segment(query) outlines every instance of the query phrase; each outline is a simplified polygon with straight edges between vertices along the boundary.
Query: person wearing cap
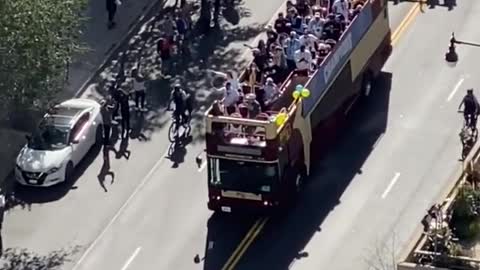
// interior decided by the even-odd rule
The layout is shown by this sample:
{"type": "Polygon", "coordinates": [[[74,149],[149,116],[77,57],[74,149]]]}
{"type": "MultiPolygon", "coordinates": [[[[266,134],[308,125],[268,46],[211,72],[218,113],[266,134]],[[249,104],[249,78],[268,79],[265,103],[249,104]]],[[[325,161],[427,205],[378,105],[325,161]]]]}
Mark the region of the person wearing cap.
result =
{"type": "Polygon", "coordinates": [[[321,15],[318,11],[316,14],[315,12],[314,18],[311,19],[308,24],[308,30],[319,39],[321,39],[323,31],[323,28],[325,21],[321,16],[321,15]]]}
{"type": "Polygon", "coordinates": [[[110,95],[106,97],[108,98],[102,100],[101,103],[101,110],[100,110],[103,122],[103,134],[104,146],[108,146],[110,143],[111,132],[112,118],[112,114],[115,107],[113,103],[113,101],[110,95]]]}
{"type": "Polygon", "coordinates": [[[254,119],[261,111],[261,107],[260,103],[256,100],[256,95],[252,93],[250,93],[245,96],[245,106],[247,107],[248,113],[248,118],[254,119]]]}

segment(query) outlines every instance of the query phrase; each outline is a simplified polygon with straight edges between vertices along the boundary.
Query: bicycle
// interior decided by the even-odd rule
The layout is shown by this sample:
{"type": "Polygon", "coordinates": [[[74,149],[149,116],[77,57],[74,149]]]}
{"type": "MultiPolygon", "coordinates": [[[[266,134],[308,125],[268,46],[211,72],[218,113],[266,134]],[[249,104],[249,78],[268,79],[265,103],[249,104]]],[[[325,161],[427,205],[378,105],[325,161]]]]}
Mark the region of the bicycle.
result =
{"type": "MultiPolygon", "coordinates": [[[[182,119],[182,123],[179,123],[180,121],[181,116],[175,116],[173,112],[172,115],[172,121],[170,125],[168,133],[170,143],[175,143],[178,141],[180,133],[180,128],[181,126],[184,130],[183,136],[187,136],[190,134],[191,128],[190,122],[191,118],[190,114],[187,109],[185,114],[186,118],[182,119]]],[[[173,110],[168,110],[171,111],[173,110]]]]}
{"type": "MultiPolygon", "coordinates": [[[[477,136],[474,134],[477,134],[477,126],[476,128],[477,122],[478,114],[470,114],[466,116],[468,117],[466,118],[464,118],[464,123],[462,129],[463,130],[466,128],[470,130],[471,134],[477,136]]],[[[457,111],[460,113],[464,113],[464,111],[459,111],[461,110],[457,111]]]]}

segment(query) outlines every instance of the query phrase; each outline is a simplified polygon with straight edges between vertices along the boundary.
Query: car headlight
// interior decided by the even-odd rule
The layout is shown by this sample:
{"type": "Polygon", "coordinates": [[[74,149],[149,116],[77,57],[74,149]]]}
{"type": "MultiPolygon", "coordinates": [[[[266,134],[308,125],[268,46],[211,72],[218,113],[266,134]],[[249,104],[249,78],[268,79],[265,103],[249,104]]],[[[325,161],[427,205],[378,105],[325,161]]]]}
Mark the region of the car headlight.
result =
{"type": "Polygon", "coordinates": [[[47,174],[51,174],[56,172],[61,168],[53,167],[55,168],[51,168],[51,169],[47,171],[47,174]]]}

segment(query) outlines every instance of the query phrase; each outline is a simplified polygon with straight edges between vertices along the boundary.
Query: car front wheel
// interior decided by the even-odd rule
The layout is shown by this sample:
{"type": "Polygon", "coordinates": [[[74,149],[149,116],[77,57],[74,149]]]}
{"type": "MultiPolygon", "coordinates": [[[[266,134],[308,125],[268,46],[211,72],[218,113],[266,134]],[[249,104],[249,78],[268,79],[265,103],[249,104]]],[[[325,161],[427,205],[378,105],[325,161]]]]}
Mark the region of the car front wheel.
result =
{"type": "Polygon", "coordinates": [[[102,125],[98,125],[96,129],[95,140],[95,146],[100,146],[102,145],[103,137],[103,127],[102,125]]]}
{"type": "Polygon", "coordinates": [[[70,160],[66,166],[65,173],[64,183],[65,182],[67,182],[71,180],[73,173],[73,164],[70,160]]]}

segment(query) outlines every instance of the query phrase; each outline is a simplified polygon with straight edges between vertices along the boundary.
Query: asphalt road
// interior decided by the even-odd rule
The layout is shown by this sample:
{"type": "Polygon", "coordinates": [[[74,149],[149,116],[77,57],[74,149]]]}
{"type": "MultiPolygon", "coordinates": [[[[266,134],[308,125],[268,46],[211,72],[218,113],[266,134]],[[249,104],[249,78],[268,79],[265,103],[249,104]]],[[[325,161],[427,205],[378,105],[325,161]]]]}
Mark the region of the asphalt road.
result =
{"type": "Polygon", "coordinates": [[[451,175],[459,166],[460,143],[458,135],[463,120],[456,110],[467,88],[474,87],[478,96],[480,80],[474,73],[480,49],[475,47],[459,46],[458,50],[460,61],[455,67],[448,66],[444,59],[451,31],[455,31],[458,39],[470,41],[480,41],[475,21],[480,9],[480,2],[462,2],[452,10],[439,6],[433,9],[425,9],[403,34],[384,69],[384,74],[376,86],[374,94],[368,102],[359,107],[338,146],[321,165],[298,205],[288,215],[270,220],[260,233],[256,242],[249,248],[236,269],[333,269],[337,270],[362,269],[391,269],[392,258],[399,255],[417,227],[427,208],[431,206],[446,187],[451,175]]]}
{"type": "MultiPolygon", "coordinates": [[[[206,173],[195,166],[194,159],[204,148],[203,141],[195,139],[184,148],[177,148],[169,160],[167,136],[168,115],[156,119],[156,127],[147,134],[147,141],[131,140],[127,148],[130,152],[128,160],[123,154],[110,153],[110,170],[101,155],[93,152],[80,169],[76,183],[44,190],[24,188],[16,189],[16,204],[6,215],[2,233],[6,252],[2,260],[12,261],[17,259],[28,265],[36,261],[53,269],[122,269],[221,269],[238,244],[255,221],[255,217],[235,217],[212,215],[206,208],[206,173]],[[103,168],[103,172],[112,171],[115,177],[99,175],[103,168]]],[[[430,49],[432,42],[418,43],[414,37],[415,31],[406,34],[386,68],[386,72],[392,72],[392,86],[378,94],[379,105],[373,99],[370,107],[376,114],[377,120],[369,120],[370,113],[357,120],[358,126],[345,134],[356,134],[356,141],[349,135],[340,144],[337,150],[322,164],[325,169],[314,179],[335,178],[326,189],[323,181],[314,181],[306,191],[305,197],[286,219],[267,223],[259,240],[240,262],[240,269],[284,269],[312,238],[312,228],[321,229],[307,246],[308,257],[298,262],[313,260],[314,266],[331,265],[336,250],[344,250],[353,260],[341,260],[348,266],[359,255],[358,248],[366,247],[371,235],[387,235],[391,228],[390,214],[413,205],[427,205],[428,198],[413,195],[422,179],[433,179],[425,175],[429,168],[441,168],[436,180],[457,163],[451,158],[458,153],[456,137],[458,118],[452,109],[459,97],[455,96],[450,103],[443,102],[456,81],[448,67],[441,78],[445,82],[437,83],[437,75],[443,64],[440,56],[421,62],[435,83],[435,88],[426,82],[420,86],[411,76],[425,77],[409,66],[419,53],[441,55],[446,48],[430,49]],[[383,202],[371,195],[383,191],[397,171],[402,175],[383,202]],[[437,119],[431,119],[431,106],[446,103],[437,119]],[[373,143],[385,127],[387,131],[372,152],[373,143]],[[328,190],[328,197],[319,201],[318,190],[328,190]],[[345,242],[353,227],[361,233],[345,242]],[[419,91],[418,87],[431,89],[431,96],[419,91]],[[417,151],[415,159],[405,160],[413,150],[417,151]],[[439,148],[448,139],[448,146],[439,154],[439,148]],[[370,212],[378,217],[373,226],[370,212]],[[434,165],[431,157],[441,157],[434,165]],[[438,87],[444,90],[445,95],[439,95],[438,87]],[[354,175],[359,168],[364,172],[360,175],[354,175]],[[451,123],[455,128],[448,127],[444,123],[451,123]],[[336,205],[328,201],[341,202],[336,205]]],[[[258,1],[248,0],[244,5],[251,14],[239,26],[268,21],[283,1],[277,0],[267,7],[258,1]]],[[[409,9],[409,3],[402,3],[391,10],[392,29],[398,25],[409,9]]],[[[243,39],[226,47],[229,51],[245,51],[243,39]]],[[[414,28],[436,29],[432,25],[438,25],[438,19],[414,28]]],[[[446,15],[443,8],[420,17],[424,20],[435,13],[446,15]]],[[[433,196],[441,185],[432,189],[425,183],[424,189],[433,196]]],[[[437,35],[430,38],[436,42],[448,34],[437,31],[437,35]]],[[[418,210],[413,217],[423,214],[423,210],[418,210]]],[[[448,16],[460,16],[451,11],[448,16]]]]}
{"type": "MultiPolygon", "coordinates": [[[[211,214],[206,208],[206,176],[195,167],[195,158],[204,148],[203,142],[196,137],[185,147],[171,149],[167,137],[169,115],[162,112],[162,108],[156,108],[155,119],[149,120],[148,127],[143,129],[141,139],[130,139],[127,145],[116,144],[117,152],[109,151],[109,159],[104,159],[100,150],[93,150],[77,171],[76,182],[45,189],[15,187],[13,195],[9,199],[9,209],[5,217],[2,230],[4,254],[0,260],[0,269],[31,269],[32,265],[40,265],[50,269],[70,269],[77,265],[79,269],[120,269],[137,247],[141,247],[137,257],[147,259],[137,269],[151,265],[156,269],[157,259],[175,269],[192,269],[193,258],[197,253],[204,257],[207,221],[211,214]],[[13,266],[14,261],[22,265],[13,266]]],[[[231,57],[230,65],[238,65],[247,51],[243,44],[252,42],[257,33],[282,4],[282,0],[275,0],[266,5],[253,0],[247,0],[241,5],[242,18],[239,23],[227,30],[226,39],[214,41],[213,53],[219,54],[218,58],[231,57]]],[[[202,81],[193,82],[189,76],[189,86],[202,87],[202,81]]],[[[239,227],[237,235],[233,239],[240,238],[242,233],[239,227]]],[[[211,62],[220,60],[212,56],[211,62]]],[[[224,69],[220,64],[215,69],[224,69]]],[[[237,244],[232,240],[232,248],[237,244]]]]}

